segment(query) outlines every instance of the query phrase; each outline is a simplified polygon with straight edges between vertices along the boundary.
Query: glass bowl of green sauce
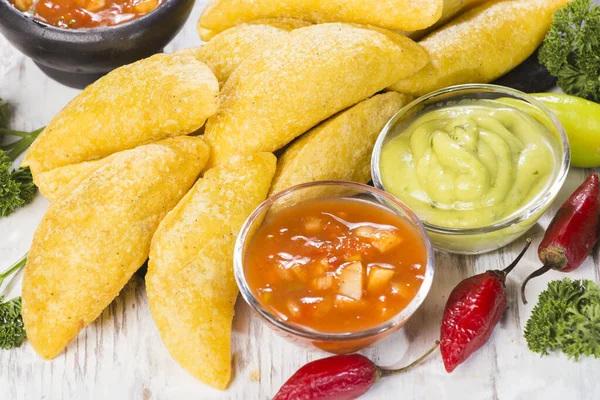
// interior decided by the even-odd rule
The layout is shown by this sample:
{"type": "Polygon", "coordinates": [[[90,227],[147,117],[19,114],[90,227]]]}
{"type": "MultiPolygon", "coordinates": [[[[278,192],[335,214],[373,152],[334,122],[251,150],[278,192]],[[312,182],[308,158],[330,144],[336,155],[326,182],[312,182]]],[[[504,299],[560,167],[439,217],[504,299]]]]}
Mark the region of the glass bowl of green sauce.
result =
{"type": "Polygon", "coordinates": [[[470,84],[445,88],[420,97],[400,110],[383,129],[375,146],[372,159],[372,176],[374,185],[400,199],[421,219],[433,245],[438,249],[461,254],[478,254],[498,249],[517,239],[535,224],[556,197],[566,178],[570,162],[570,153],[567,137],[558,119],[543,104],[522,92],[496,85],[470,84]]]}

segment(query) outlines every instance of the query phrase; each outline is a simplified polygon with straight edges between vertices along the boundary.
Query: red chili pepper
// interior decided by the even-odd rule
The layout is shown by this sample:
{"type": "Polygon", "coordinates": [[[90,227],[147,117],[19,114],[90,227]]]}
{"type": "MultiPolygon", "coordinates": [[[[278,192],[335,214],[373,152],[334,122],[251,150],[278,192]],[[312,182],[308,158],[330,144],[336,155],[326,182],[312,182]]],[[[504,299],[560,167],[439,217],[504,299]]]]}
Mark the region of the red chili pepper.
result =
{"type": "Polygon", "coordinates": [[[525,247],[513,262],[503,270],[491,270],[468,278],[459,283],[450,294],[443,315],[441,329],[440,348],[444,364],[447,372],[451,372],[488,341],[496,325],[501,318],[506,308],[507,298],[505,287],[506,277],[518,263],[529,247],[532,239],[528,239],[525,247]]]}
{"type": "Polygon", "coordinates": [[[314,361],[303,366],[293,376],[288,379],[272,400],[352,400],[368,391],[373,384],[383,377],[406,372],[421,362],[438,347],[439,342],[437,342],[428,352],[406,367],[395,370],[383,369],[377,366],[367,358],[359,354],[341,355],[334,356],[314,361]]]}
{"type": "Polygon", "coordinates": [[[600,210],[600,188],[598,175],[594,173],[589,176],[571,195],[567,201],[562,205],[552,220],[546,231],[543,239],[538,248],[538,256],[544,265],[526,278],[521,287],[521,295],[523,301],[526,305],[525,288],[530,279],[541,275],[552,269],[564,272],[569,272],[577,269],[590,254],[598,238],[600,210]]]}

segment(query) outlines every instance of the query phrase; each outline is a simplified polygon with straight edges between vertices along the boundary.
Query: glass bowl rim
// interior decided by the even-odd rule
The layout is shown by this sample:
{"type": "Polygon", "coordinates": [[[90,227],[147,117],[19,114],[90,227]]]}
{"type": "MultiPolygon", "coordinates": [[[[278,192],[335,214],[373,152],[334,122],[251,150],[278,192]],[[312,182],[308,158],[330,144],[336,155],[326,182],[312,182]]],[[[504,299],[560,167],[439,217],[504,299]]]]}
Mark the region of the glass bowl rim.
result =
{"type": "Polygon", "coordinates": [[[368,338],[390,330],[407,321],[422,304],[431,288],[435,269],[434,258],[434,251],[426,231],[418,217],[402,202],[386,192],[368,185],[346,181],[325,180],[300,184],[281,191],[263,201],[250,215],[244,223],[235,242],[234,255],[234,275],[242,296],[251,309],[263,319],[288,334],[314,341],[333,342],[343,342],[368,338]],[[338,333],[320,332],[284,321],[280,318],[267,310],[254,295],[245,278],[244,269],[244,248],[250,229],[259,216],[278,200],[298,191],[319,186],[342,186],[371,194],[378,198],[383,198],[401,209],[416,229],[423,241],[427,252],[427,262],[424,274],[424,279],[416,295],[405,308],[388,320],[375,326],[358,331],[338,333]]]}
{"type": "Polygon", "coordinates": [[[525,93],[511,88],[492,84],[461,84],[433,91],[417,98],[398,111],[386,124],[380,133],[373,150],[371,161],[372,178],[374,186],[382,191],[386,191],[381,178],[380,165],[380,160],[384,142],[397,121],[407,112],[417,106],[427,101],[443,95],[466,91],[476,91],[499,94],[505,94],[526,102],[545,114],[552,122],[556,128],[560,137],[557,143],[562,143],[563,149],[560,168],[554,181],[547,191],[535,201],[529,204],[520,212],[508,219],[486,226],[470,228],[450,228],[421,221],[427,232],[449,235],[477,235],[499,231],[527,220],[532,216],[549,205],[555,198],[562,187],[568,174],[570,163],[570,148],[567,136],[563,126],[553,112],[540,101],[525,93]]]}

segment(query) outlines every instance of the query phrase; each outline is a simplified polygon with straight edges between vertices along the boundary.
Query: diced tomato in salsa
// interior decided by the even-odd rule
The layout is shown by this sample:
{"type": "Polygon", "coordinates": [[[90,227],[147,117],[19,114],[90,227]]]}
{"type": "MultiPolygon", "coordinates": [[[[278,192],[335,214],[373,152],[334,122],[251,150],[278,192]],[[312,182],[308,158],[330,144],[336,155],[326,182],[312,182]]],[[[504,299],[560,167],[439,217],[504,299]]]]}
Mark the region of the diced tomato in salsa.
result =
{"type": "Polygon", "coordinates": [[[135,19],[152,11],[166,0],[36,0],[8,0],[19,10],[30,14],[35,18],[46,23],[60,28],[71,29],[91,28],[116,25],[135,19]]]}
{"type": "Polygon", "coordinates": [[[352,332],[379,325],[403,310],[416,295],[422,283],[427,259],[426,246],[418,231],[403,218],[380,206],[360,200],[348,199],[329,199],[308,201],[278,211],[268,217],[253,237],[248,249],[245,261],[245,273],[249,286],[260,301],[275,314],[287,321],[323,332],[352,332]]]}

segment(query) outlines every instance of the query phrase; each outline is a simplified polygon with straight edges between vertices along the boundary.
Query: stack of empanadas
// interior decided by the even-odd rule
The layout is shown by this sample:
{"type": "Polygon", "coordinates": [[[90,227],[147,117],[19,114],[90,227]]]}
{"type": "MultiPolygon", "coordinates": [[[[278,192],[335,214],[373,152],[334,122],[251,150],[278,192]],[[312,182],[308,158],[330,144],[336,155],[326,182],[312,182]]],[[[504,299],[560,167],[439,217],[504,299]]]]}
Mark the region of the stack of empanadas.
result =
{"type": "Polygon", "coordinates": [[[538,0],[450,1],[408,0],[378,2],[376,8],[369,1],[287,1],[213,0],[200,19],[199,30],[203,38],[213,38],[203,47],[158,55],[118,69],[88,87],[55,117],[31,148],[23,164],[30,166],[40,190],[52,203],[36,232],[25,272],[23,292],[24,320],[31,344],[43,358],[53,358],[116,297],[135,271],[149,258],[147,288],[152,314],[161,336],[171,355],[195,377],[218,389],[226,388],[231,377],[231,324],[237,292],[232,263],[234,241],[245,219],[268,195],[298,184],[315,180],[340,179],[366,183],[370,178],[370,158],[377,136],[388,120],[415,96],[453,84],[491,81],[507,72],[534,52],[549,27],[552,12],[568,0],[538,0]],[[415,31],[433,26],[441,17],[444,22],[418,44],[394,30],[415,31]],[[281,152],[278,162],[272,152],[281,152]]]}

